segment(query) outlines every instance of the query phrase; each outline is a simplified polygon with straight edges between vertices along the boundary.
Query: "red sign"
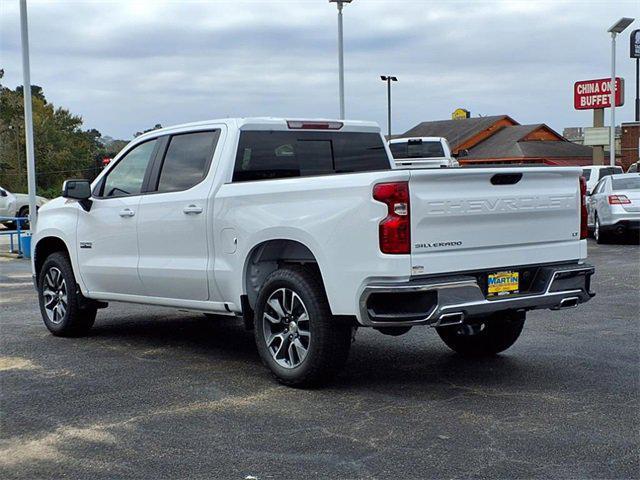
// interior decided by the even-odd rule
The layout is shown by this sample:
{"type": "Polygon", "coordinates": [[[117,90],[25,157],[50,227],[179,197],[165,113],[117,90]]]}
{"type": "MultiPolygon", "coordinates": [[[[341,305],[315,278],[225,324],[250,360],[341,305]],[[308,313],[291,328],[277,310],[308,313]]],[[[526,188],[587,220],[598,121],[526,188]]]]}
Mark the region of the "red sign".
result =
{"type": "MultiPolygon", "coordinates": [[[[574,108],[578,110],[610,108],[610,78],[604,79],[579,81],[574,84],[574,108]]],[[[624,105],[624,81],[621,77],[616,77],[616,83],[615,102],[616,106],[620,106],[624,105]]]]}

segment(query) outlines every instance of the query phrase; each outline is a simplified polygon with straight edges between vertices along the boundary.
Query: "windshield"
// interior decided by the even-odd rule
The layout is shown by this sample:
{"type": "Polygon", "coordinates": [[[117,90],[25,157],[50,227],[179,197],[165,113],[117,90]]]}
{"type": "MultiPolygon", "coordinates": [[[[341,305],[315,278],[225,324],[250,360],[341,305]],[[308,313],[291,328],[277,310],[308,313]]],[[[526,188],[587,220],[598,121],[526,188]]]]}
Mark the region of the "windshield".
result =
{"type": "Polygon", "coordinates": [[[635,176],[627,178],[616,178],[612,179],[612,188],[614,191],[625,190],[640,190],[640,176],[635,176]]]}
{"type": "Polygon", "coordinates": [[[432,158],[443,157],[445,156],[443,147],[440,141],[410,140],[406,142],[390,143],[389,146],[394,159],[415,158],[432,158]]]}

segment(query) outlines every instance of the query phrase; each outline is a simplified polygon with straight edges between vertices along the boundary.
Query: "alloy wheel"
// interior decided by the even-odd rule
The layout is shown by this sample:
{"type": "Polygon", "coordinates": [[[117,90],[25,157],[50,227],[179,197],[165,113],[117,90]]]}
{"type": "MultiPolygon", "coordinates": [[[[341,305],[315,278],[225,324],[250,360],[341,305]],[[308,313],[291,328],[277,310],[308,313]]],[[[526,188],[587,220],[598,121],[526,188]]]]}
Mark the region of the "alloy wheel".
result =
{"type": "Polygon", "coordinates": [[[60,270],[56,267],[50,267],[45,274],[43,288],[44,308],[48,318],[53,324],[60,324],[65,317],[68,307],[67,287],[66,282],[60,270]]]}
{"type": "Polygon", "coordinates": [[[264,338],[267,348],[273,359],[281,366],[285,368],[294,368],[300,365],[305,359],[309,349],[311,338],[309,326],[309,317],[306,306],[298,294],[287,288],[278,288],[268,298],[264,308],[262,323],[264,338]]]}

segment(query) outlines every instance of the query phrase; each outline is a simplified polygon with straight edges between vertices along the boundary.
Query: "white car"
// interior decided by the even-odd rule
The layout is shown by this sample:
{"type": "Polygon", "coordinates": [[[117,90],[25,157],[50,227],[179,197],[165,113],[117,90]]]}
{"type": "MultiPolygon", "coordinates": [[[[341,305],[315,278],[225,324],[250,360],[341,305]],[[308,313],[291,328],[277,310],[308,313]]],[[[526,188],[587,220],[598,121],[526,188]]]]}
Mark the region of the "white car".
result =
{"type": "Polygon", "coordinates": [[[458,167],[459,163],[452,155],[450,147],[447,141],[444,137],[413,137],[409,138],[398,138],[389,140],[389,147],[397,168],[431,168],[458,167]]]}
{"type": "Polygon", "coordinates": [[[640,229],[640,173],[626,173],[606,176],[598,183],[588,201],[588,207],[589,215],[588,224],[593,233],[597,243],[604,243],[611,239],[613,234],[621,235],[632,232],[638,233],[640,229]]]}
{"type": "MultiPolygon", "coordinates": [[[[29,213],[29,196],[26,194],[12,193],[0,186],[0,217],[27,217],[29,213]]],[[[38,209],[49,200],[43,197],[36,196],[36,204],[38,209]]],[[[2,220],[0,220],[1,223],[13,225],[13,222],[2,220]]]]}
{"type": "Polygon", "coordinates": [[[583,175],[587,183],[587,190],[588,194],[592,193],[597,183],[603,178],[609,175],[618,174],[624,173],[621,167],[617,166],[612,167],[607,165],[594,165],[592,166],[588,166],[582,167],[583,171],[583,175]]]}
{"type": "Polygon", "coordinates": [[[527,310],[572,308],[591,299],[590,280],[594,268],[586,263],[586,210],[581,169],[569,167],[444,169],[396,169],[378,125],[372,122],[253,118],[215,120],[156,130],[135,138],[90,185],[86,180],[64,182],[63,195],[41,207],[33,241],[32,266],[44,324],[56,336],[85,333],[93,324],[98,310],[111,301],[133,302],[243,318],[247,328],[254,328],[257,347],[263,362],[281,382],[290,385],[319,384],[337,373],[345,362],[357,327],[369,327],[389,335],[400,335],[422,325],[433,326],[449,348],[466,355],[493,355],[510,347],[522,332],[527,310]]]}

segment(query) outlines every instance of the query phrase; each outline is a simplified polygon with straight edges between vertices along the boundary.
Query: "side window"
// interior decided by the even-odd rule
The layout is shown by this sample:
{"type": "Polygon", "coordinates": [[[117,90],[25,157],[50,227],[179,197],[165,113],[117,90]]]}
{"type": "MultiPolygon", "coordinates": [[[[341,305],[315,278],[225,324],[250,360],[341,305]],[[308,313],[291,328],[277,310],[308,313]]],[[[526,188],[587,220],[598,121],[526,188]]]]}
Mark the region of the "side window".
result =
{"type": "Polygon", "coordinates": [[[102,197],[116,197],[140,194],[145,175],[149,162],[152,156],[158,140],[154,139],[137,146],[126,154],[107,175],[104,181],[104,185],[102,191],[102,197]]]}
{"type": "Polygon", "coordinates": [[[203,180],[207,173],[213,155],[220,131],[212,131],[198,132],[175,135],[171,137],[163,161],[157,188],[157,192],[170,192],[186,190],[203,180]]]}

